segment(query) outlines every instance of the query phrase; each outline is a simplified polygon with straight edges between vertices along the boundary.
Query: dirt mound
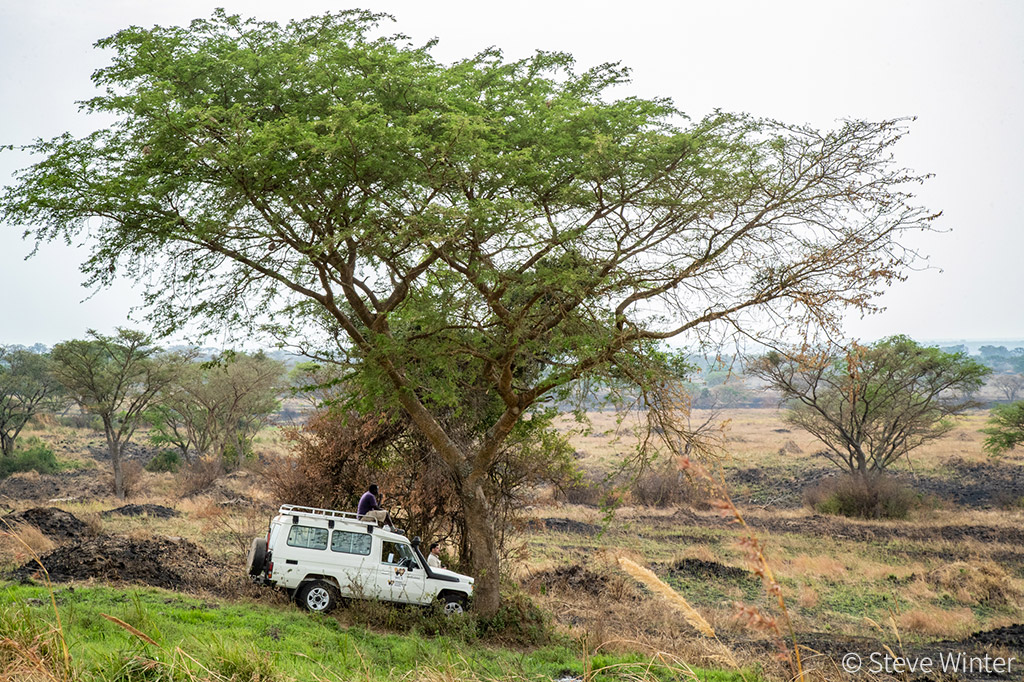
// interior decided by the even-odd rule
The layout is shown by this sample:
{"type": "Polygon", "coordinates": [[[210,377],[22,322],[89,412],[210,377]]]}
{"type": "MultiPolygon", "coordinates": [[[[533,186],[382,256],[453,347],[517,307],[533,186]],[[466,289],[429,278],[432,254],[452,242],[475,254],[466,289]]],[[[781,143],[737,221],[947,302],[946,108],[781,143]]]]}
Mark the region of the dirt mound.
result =
{"type": "Polygon", "coordinates": [[[607,592],[610,579],[608,575],[599,574],[589,570],[578,564],[562,566],[535,574],[526,581],[526,587],[537,589],[542,588],[546,591],[575,592],[581,592],[594,596],[602,596],[607,592]]]}
{"type": "Polygon", "coordinates": [[[558,532],[571,533],[585,535],[598,535],[602,530],[601,526],[573,520],[564,518],[550,518],[542,520],[544,529],[553,530],[558,532]]]}
{"type": "Polygon", "coordinates": [[[159,518],[172,518],[180,516],[179,512],[171,508],[160,505],[152,504],[131,504],[103,512],[104,517],[116,514],[128,516],[147,516],[159,518]]]}
{"type": "MultiPolygon", "coordinates": [[[[226,567],[215,563],[202,548],[187,540],[179,538],[154,538],[138,540],[117,536],[101,536],[60,547],[40,558],[52,581],[60,582],[94,579],[103,581],[136,583],[178,590],[213,588],[218,586],[218,577],[225,572],[226,567]]],[[[39,568],[35,562],[30,562],[12,572],[15,578],[27,578],[38,572],[39,568]]]]}
{"type": "Polygon", "coordinates": [[[7,526],[23,523],[31,524],[46,536],[58,542],[77,541],[82,539],[91,534],[89,526],[68,512],[55,507],[38,507],[10,514],[2,518],[2,523],[7,526]]]}
{"type": "Polygon", "coordinates": [[[692,558],[686,558],[667,566],[667,570],[670,574],[689,577],[710,578],[729,580],[748,580],[753,579],[753,575],[748,571],[740,568],[728,566],[715,562],[692,558]]]}

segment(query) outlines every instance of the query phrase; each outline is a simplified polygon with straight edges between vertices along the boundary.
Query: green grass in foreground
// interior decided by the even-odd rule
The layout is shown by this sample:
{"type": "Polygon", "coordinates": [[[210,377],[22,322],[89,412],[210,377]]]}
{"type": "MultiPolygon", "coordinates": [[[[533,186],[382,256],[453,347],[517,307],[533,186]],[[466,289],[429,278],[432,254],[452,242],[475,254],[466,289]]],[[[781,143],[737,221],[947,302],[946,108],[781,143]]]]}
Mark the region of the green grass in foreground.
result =
{"type": "Polygon", "coordinates": [[[343,627],[336,618],[308,614],[290,607],[207,601],[157,589],[139,588],[124,590],[102,587],[55,588],[56,614],[46,587],[8,584],[0,587],[0,679],[26,679],[46,670],[42,678],[79,682],[108,681],[230,680],[240,682],[270,682],[294,680],[503,680],[548,680],[568,676],[599,680],[672,680],[696,678],[710,682],[739,681],[741,676],[730,672],[693,670],[634,655],[600,655],[585,657],[578,646],[566,642],[524,652],[489,646],[466,636],[469,628],[451,628],[455,635],[424,636],[414,631],[406,635],[380,634],[361,627],[343,627]],[[104,616],[117,618],[140,635],[104,616]],[[60,632],[69,652],[65,659],[60,632]]]}

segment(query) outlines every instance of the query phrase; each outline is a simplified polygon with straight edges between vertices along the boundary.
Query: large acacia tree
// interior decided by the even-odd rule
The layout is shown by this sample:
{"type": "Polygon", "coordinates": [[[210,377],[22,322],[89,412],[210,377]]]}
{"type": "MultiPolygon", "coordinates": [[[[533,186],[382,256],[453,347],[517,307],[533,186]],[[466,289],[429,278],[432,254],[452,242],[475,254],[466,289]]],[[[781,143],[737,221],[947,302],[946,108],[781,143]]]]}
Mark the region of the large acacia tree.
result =
{"type": "Polygon", "coordinates": [[[346,12],[280,25],[217,14],[186,27],[129,28],[97,43],[113,60],[92,77],[102,92],[83,107],[114,119],[112,126],[81,138],[66,135],[27,147],[41,156],[0,199],[4,221],[25,225],[36,240],[82,240],[93,249],[83,268],[93,286],[125,274],[146,284],[151,320],[164,333],[198,320],[214,328],[263,324],[322,359],[345,361],[369,406],[402,409],[447,465],[461,495],[477,584],[476,607],[487,615],[498,607],[498,564],[492,510],[484,484],[503,444],[542,401],[597,374],[645,384],[656,374],[654,346],[669,338],[711,338],[731,329],[747,333],[782,324],[833,326],[844,307],[870,308],[870,297],[902,274],[914,255],[899,244],[904,231],[926,227],[933,216],[915,206],[904,186],[921,179],[893,164],[892,147],[906,130],[900,121],[848,121],[828,131],[719,112],[691,123],[668,100],[614,99],[609,90],[629,75],[614,63],[579,72],[567,54],[543,53],[508,63],[496,49],[445,65],[403,36],[376,37],[381,15],[346,12]],[[468,434],[447,431],[445,418],[467,401],[493,402],[492,420],[468,434]]]}

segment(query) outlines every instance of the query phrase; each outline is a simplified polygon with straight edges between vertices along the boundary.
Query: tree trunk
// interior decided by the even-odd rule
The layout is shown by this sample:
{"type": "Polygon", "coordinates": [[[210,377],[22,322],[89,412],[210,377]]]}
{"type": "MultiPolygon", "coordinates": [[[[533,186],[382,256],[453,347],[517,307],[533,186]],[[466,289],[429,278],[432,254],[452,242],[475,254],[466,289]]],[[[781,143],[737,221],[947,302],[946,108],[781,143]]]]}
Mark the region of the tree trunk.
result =
{"type": "Polygon", "coordinates": [[[475,577],[473,610],[485,618],[495,615],[498,610],[500,600],[499,579],[499,559],[498,548],[494,530],[493,510],[482,488],[478,485],[466,482],[460,492],[464,510],[467,545],[470,551],[469,562],[475,577]]]}
{"type": "Polygon", "coordinates": [[[124,483],[120,444],[115,434],[112,422],[104,416],[104,424],[108,448],[113,465],[115,494],[120,499],[125,499],[124,483]]]}

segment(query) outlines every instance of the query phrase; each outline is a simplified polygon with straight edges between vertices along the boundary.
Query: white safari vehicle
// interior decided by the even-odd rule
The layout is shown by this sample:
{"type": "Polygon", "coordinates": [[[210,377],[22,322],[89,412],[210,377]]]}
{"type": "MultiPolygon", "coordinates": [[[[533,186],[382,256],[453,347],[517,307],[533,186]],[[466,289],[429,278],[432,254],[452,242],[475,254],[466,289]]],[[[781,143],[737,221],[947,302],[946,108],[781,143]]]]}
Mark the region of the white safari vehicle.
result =
{"type": "Polygon", "coordinates": [[[248,557],[248,572],[253,582],[286,590],[301,608],[319,612],[329,612],[344,598],[373,599],[424,605],[440,599],[449,615],[461,613],[467,608],[473,589],[473,578],[450,571],[429,567],[419,547],[419,537],[411,541],[402,533],[379,528],[373,520],[359,521],[353,513],[284,504],[271,522],[267,536],[254,538],[248,557]]]}

